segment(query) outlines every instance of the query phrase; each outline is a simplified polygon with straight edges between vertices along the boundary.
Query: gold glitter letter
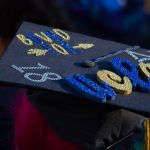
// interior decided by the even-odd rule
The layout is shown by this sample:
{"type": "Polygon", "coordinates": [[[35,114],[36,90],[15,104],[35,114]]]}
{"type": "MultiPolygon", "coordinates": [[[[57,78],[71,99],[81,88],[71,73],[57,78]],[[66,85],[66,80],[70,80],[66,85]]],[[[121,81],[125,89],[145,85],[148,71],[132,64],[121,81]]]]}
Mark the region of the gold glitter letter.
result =
{"type": "Polygon", "coordinates": [[[54,41],[44,33],[46,33],[40,32],[40,34],[34,33],[34,35],[47,42],[50,42],[50,43],[54,41]],[[42,34],[40,35],[40,34],[42,34]]]}
{"type": "Polygon", "coordinates": [[[46,55],[46,54],[48,51],[49,50],[37,49],[31,49],[27,51],[27,54],[30,55],[41,56],[46,55]]]}
{"type": "Polygon", "coordinates": [[[59,29],[53,29],[53,32],[60,36],[61,37],[65,40],[67,41],[70,40],[70,36],[65,32],[59,29]]]}
{"type": "Polygon", "coordinates": [[[73,46],[73,48],[78,49],[76,48],[83,49],[88,49],[93,47],[95,45],[93,44],[86,43],[84,44],[85,43],[81,43],[76,46],[73,46]]]}
{"type": "Polygon", "coordinates": [[[110,71],[104,70],[101,71],[98,71],[97,74],[97,78],[98,82],[104,81],[106,83],[112,87],[116,92],[128,95],[132,93],[132,84],[129,78],[125,77],[123,77],[123,81],[121,77],[114,73],[110,71]]]}
{"type": "Polygon", "coordinates": [[[146,76],[146,77],[150,78],[150,63],[144,64],[146,63],[140,63],[139,66],[142,71],[146,76]]]}
{"type": "Polygon", "coordinates": [[[59,53],[65,55],[69,55],[69,53],[61,46],[57,44],[51,44],[52,48],[59,53]]]}
{"type": "Polygon", "coordinates": [[[27,38],[22,34],[19,34],[15,36],[18,38],[21,42],[22,40],[22,43],[26,44],[24,45],[32,46],[33,44],[32,40],[31,40],[27,38]]]}

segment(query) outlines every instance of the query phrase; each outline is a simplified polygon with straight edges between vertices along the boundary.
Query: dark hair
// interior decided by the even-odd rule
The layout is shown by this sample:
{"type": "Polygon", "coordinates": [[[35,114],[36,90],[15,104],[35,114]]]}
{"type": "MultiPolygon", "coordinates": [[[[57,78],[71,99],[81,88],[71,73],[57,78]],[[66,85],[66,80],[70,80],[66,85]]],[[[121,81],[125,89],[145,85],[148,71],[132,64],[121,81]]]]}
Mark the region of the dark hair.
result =
{"type": "Polygon", "coordinates": [[[11,1],[7,0],[1,0],[0,3],[0,17],[1,21],[0,26],[0,35],[9,36],[13,35],[17,29],[18,27],[24,20],[33,22],[46,25],[58,27],[65,28],[63,27],[68,28],[67,25],[67,21],[63,19],[64,10],[57,5],[56,5],[54,1],[46,0],[28,0],[24,1],[16,0],[11,1]]]}

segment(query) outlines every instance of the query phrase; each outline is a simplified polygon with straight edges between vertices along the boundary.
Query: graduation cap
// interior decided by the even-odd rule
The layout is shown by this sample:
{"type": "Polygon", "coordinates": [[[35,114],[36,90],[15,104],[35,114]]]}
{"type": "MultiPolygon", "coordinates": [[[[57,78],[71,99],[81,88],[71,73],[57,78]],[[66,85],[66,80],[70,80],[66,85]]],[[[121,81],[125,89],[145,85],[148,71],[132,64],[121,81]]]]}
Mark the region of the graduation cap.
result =
{"type": "MultiPolygon", "coordinates": [[[[78,137],[78,143],[85,139],[85,137],[91,137],[91,134],[96,132],[100,124],[99,120],[100,116],[106,112],[114,106],[121,108],[126,108],[135,111],[141,112],[146,114],[150,114],[149,96],[150,86],[150,63],[149,65],[150,57],[149,50],[143,49],[138,46],[132,46],[104,40],[63,30],[25,22],[23,23],[3,56],[0,60],[0,84],[6,84],[33,89],[41,89],[29,95],[31,101],[44,115],[49,121],[55,120],[53,123],[58,125],[64,119],[68,120],[68,131],[70,124],[74,121],[70,115],[76,114],[80,112],[80,120],[76,120],[76,122],[83,121],[82,115],[86,115],[90,118],[91,122],[85,122],[87,126],[80,126],[80,136],[83,129],[87,131],[85,135],[78,137]],[[61,117],[61,110],[65,109],[64,114],[68,109],[71,114],[66,114],[65,118],[61,117]]],[[[69,138],[74,141],[78,132],[70,130],[71,133],[75,136],[69,138]]],[[[65,132],[65,127],[56,127],[61,132],[65,132]]]]}
{"type": "Polygon", "coordinates": [[[58,94],[76,96],[84,99],[97,101],[99,103],[103,103],[120,106],[120,107],[150,113],[149,96],[150,84],[149,80],[150,74],[149,66],[150,56],[149,51],[138,46],[130,46],[95,38],[62,30],[29,23],[23,23],[4,55],[0,61],[0,66],[1,70],[0,77],[0,82],[27,87],[45,89],[58,94]]]}

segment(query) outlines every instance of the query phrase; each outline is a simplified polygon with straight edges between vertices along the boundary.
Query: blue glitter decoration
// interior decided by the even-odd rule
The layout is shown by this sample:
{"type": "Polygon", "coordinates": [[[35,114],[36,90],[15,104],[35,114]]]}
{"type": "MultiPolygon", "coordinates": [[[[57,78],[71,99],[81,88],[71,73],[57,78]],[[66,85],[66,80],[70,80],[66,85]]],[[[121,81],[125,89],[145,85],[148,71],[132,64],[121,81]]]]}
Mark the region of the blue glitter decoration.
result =
{"type": "Polygon", "coordinates": [[[132,80],[133,84],[134,87],[138,87],[136,86],[140,87],[146,91],[150,91],[150,81],[148,78],[147,82],[146,82],[141,79],[140,78],[139,76],[137,67],[130,61],[126,59],[118,58],[113,58],[112,61],[112,65],[121,73],[126,76],[130,79],[132,80]],[[126,66],[127,66],[131,69],[130,70],[125,67],[126,66]]]}
{"type": "Polygon", "coordinates": [[[43,40],[32,34],[27,34],[27,37],[35,43],[40,45],[42,48],[47,50],[52,54],[58,56],[59,54],[53,50],[47,45],[46,44],[43,40]]]}
{"type": "Polygon", "coordinates": [[[103,86],[106,88],[103,88],[98,85],[89,79],[88,79],[82,75],[78,74],[73,77],[71,76],[64,77],[64,81],[70,86],[80,93],[88,98],[90,98],[99,102],[106,102],[107,98],[106,96],[107,94],[110,99],[114,99],[116,95],[114,91],[107,85],[105,84],[107,83],[103,83],[103,86]]]}
{"type": "Polygon", "coordinates": [[[81,52],[79,50],[75,49],[68,44],[70,43],[68,43],[62,38],[56,34],[51,31],[48,31],[43,33],[45,34],[49,37],[55,41],[59,44],[69,52],[73,54],[81,52]]]}
{"type": "Polygon", "coordinates": [[[116,96],[116,94],[112,88],[107,84],[105,82],[101,82],[101,83],[103,87],[100,86],[91,80],[87,78],[83,75],[79,74],[75,75],[75,77],[81,82],[88,86],[92,89],[99,93],[100,94],[102,94],[102,98],[103,96],[106,100],[110,99],[108,100],[114,100],[116,96]]]}
{"type": "Polygon", "coordinates": [[[54,33],[51,31],[48,31],[44,32],[46,35],[52,39],[57,42],[64,41],[64,39],[58,35],[54,33]]]}
{"type": "Polygon", "coordinates": [[[95,92],[90,89],[86,86],[81,83],[72,77],[65,77],[65,79],[66,83],[77,91],[81,93],[83,95],[88,98],[90,98],[97,101],[104,102],[107,100],[103,98],[105,97],[101,97],[101,94],[95,92]]]}

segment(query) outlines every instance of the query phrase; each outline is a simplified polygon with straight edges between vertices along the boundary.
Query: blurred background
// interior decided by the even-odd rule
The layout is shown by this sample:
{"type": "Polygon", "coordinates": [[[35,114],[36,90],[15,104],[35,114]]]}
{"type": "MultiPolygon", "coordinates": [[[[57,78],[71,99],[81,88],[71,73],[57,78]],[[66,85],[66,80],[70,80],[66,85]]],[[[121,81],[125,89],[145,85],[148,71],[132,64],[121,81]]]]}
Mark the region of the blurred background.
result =
{"type": "Polygon", "coordinates": [[[122,42],[122,43],[137,44],[141,45],[142,47],[149,48],[149,44],[150,22],[150,0],[28,0],[24,1],[16,0],[11,1],[9,0],[0,0],[0,36],[1,50],[9,43],[9,41],[13,36],[20,25],[24,21],[28,21],[49,26],[56,27],[86,34],[98,37],[112,40],[122,42]]]}
{"type": "MultiPolygon", "coordinates": [[[[15,34],[16,31],[23,21],[29,21],[31,22],[59,28],[94,36],[105,39],[110,40],[116,41],[133,45],[139,45],[145,48],[150,48],[150,0],[25,0],[27,1],[15,0],[12,1],[8,0],[0,0],[0,55],[2,55],[4,51],[15,34]]],[[[8,105],[18,98],[20,91],[21,90],[10,87],[0,87],[0,149],[5,150],[9,149],[12,142],[12,138],[13,130],[10,126],[13,119],[10,114],[10,109],[8,105]]]]}

